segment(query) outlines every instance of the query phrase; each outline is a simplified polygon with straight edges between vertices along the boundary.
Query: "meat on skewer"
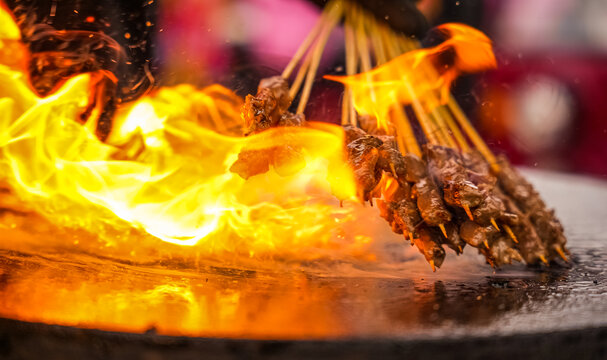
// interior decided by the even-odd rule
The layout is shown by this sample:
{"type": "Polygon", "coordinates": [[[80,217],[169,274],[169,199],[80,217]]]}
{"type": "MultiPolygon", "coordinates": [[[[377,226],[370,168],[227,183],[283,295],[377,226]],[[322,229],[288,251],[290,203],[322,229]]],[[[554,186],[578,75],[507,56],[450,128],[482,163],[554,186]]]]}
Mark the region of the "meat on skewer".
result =
{"type": "Polygon", "coordinates": [[[504,192],[511,197],[520,209],[528,218],[536,230],[539,237],[544,241],[550,257],[560,256],[565,260],[567,260],[565,247],[566,239],[562,225],[555,216],[553,210],[548,210],[546,205],[532,185],[517,171],[513,168],[505,158],[500,157],[501,170],[498,176],[499,183],[504,192]]]}
{"type": "Polygon", "coordinates": [[[459,155],[452,149],[444,146],[434,145],[426,145],[425,150],[430,174],[436,179],[438,185],[443,189],[445,202],[452,206],[463,208],[471,219],[473,218],[470,208],[477,206],[482,202],[483,195],[477,186],[471,182],[468,178],[466,169],[459,155]]]}
{"type": "MultiPolygon", "coordinates": [[[[245,123],[245,136],[255,134],[273,127],[296,126],[305,126],[305,119],[303,114],[294,114],[287,111],[292,101],[289,95],[288,82],[280,75],[260,80],[257,94],[247,96],[241,113],[245,123]]],[[[285,176],[291,175],[302,169],[305,165],[305,160],[299,148],[293,145],[272,146],[266,149],[242,149],[238,156],[238,158],[230,168],[230,171],[236,173],[246,180],[253,176],[267,172],[272,166],[278,174],[285,176]]]]}

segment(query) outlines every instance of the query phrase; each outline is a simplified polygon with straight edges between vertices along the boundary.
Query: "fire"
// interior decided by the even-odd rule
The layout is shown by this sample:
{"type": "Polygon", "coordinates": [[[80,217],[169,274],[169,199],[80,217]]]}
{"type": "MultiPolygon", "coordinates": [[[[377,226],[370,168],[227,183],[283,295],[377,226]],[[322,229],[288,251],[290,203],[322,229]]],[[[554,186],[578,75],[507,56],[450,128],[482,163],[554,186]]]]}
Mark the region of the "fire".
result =
{"type": "Polygon", "coordinates": [[[447,102],[450,85],[455,78],[463,73],[478,72],[496,67],[496,62],[492,49],[491,40],[480,31],[462,24],[444,24],[435,29],[447,38],[439,45],[435,47],[410,51],[370,71],[350,76],[325,76],[325,78],[343,83],[352,90],[354,105],[357,111],[361,114],[371,115],[376,117],[380,126],[386,129],[388,128],[390,108],[397,104],[410,104],[418,101],[427,113],[436,107],[447,102]],[[433,70],[427,64],[433,64],[433,70]]]}
{"type": "Polygon", "coordinates": [[[0,174],[23,200],[59,224],[87,229],[102,236],[104,225],[116,229],[140,229],[163,241],[179,245],[195,246],[207,252],[226,251],[248,254],[277,250],[293,250],[307,246],[326,246],[335,235],[336,224],[348,218],[348,210],[339,207],[335,194],[344,199],[355,197],[355,186],[350,170],[343,163],[343,133],[336,127],[319,124],[297,129],[276,129],[251,137],[235,137],[242,100],[230,91],[218,85],[199,90],[187,85],[161,89],[129,106],[122,107],[114,120],[113,129],[107,141],[102,142],[95,135],[94,115],[84,126],[75,121],[88,104],[95,74],[82,74],[70,78],[54,93],[44,98],[38,97],[30,85],[23,64],[14,64],[15,49],[23,49],[17,28],[8,12],[0,8],[0,174]],[[267,149],[288,144],[303,148],[306,167],[294,175],[282,176],[272,171],[245,181],[228,170],[242,149],[267,149]]]}

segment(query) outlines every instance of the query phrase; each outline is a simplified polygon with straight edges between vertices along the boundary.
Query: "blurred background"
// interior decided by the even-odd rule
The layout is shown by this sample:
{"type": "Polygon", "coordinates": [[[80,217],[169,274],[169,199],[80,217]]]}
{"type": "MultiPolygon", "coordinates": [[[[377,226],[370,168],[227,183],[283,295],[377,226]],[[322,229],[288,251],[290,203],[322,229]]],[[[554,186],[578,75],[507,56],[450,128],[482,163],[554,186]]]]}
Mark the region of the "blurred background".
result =
{"type": "MultiPolygon", "coordinates": [[[[607,179],[607,86],[603,86],[607,81],[607,0],[355,0],[363,3],[380,18],[393,25],[403,18],[401,8],[416,7],[430,26],[448,22],[461,22],[480,29],[492,37],[499,66],[497,70],[480,75],[462,77],[454,83],[453,93],[495,151],[506,153],[516,163],[538,168],[588,174],[607,179]]],[[[13,9],[36,9],[36,21],[67,29],[101,30],[116,39],[126,50],[126,60],[119,78],[124,89],[135,89],[119,96],[124,99],[141,94],[152,85],[170,85],[183,82],[204,86],[217,81],[243,95],[254,92],[260,77],[279,74],[320,15],[323,0],[145,0],[130,1],[108,0],[93,2],[83,0],[7,0],[13,9]]],[[[342,88],[340,84],[318,79],[306,115],[310,120],[339,122],[342,88]]],[[[343,34],[336,30],[328,43],[319,73],[343,73],[343,34]]]]}
{"type": "MultiPolygon", "coordinates": [[[[506,153],[516,163],[534,167],[589,174],[607,179],[607,86],[603,86],[607,81],[607,0],[420,0],[415,3],[431,26],[446,22],[461,22],[478,28],[492,37],[499,65],[498,70],[478,76],[463,77],[456,81],[453,92],[494,150],[506,153]]],[[[306,0],[183,0],[160,2],[158,11],[159,49],[162,78],[169,82],[190,82],[198,85],[218,81],[244,94],[255,90],[259,77],[280,72],[314,23],[319,13],[319,7],[306,0]]],[[[339,114],[340,88],[319,79],[307,117],[317,120],[338,122],[339,114]]],[[[343,49],[339,34],[335,34],[329,43],[321,72],[331,73],[341,65],[343,49]]]]}

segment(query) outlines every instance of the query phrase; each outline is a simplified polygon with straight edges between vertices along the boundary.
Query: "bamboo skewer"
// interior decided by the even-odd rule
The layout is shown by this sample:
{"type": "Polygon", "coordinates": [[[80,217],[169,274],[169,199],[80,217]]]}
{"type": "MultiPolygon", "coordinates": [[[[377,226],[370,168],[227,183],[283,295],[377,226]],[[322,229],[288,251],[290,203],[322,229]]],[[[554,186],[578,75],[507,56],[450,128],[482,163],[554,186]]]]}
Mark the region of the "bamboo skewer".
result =
{"type": "Polygon", "coordinates": [[[312,52],[309,52],[303,62],[299,69],[297,74],[290,88],[289,93],[291,99],[295,98],[296,94],[298,93],[305,78],[308,72],[312,58],[312,52]]]}
{"type": "Polygon", "coordinates": [[[341,18],[343,14],[343,2],[340,0],[336,0],[328,5],[330,6],[328,13],[327,25],[322,29],[313,52],[309,69],[306,78],[300,101],[299,102],[296,113],[301,114],[303,113],[309,99],[311,90],[320,62],[321,57],[330,34],[341,18]]]}
{"type": "MultiPolygon", "coordinates": [[[[346,61],[346,75],[350,76],[355,74],[357,66],[356,45],[354,34],[351,24],[351,20],[346,16],[346,25],[344,30],[346,61]]],[[[352,88],[347,85],[345,87],[343,104],[342,109],[342,124],[348,123],[356,127],[357,123],[356,114],[354,107],[352,88]]]]}
{"type": "MultiPolygon", "coordinates": [[[[452,95],[450,95],[448,100],[447,107],[453,115],[470,140],[483,156],[490,165],[494,172],[498,173],[500,169],[497,161],[490,149],[489,149],[476,130],[472,125],[457,103],[452,95]]],[[[416,43],[407,39],[403,39],[402,42],[405,46],[412,50],[420,46],[416,43]]],[[[456,126],[450,126],[451,129],[455,136],[455,133],[456,126]]],[[[461,144],[465,143],[461,137],[457,142],[461,144]]],[[[446,124],[450,124],[448,120],[446,124]]],[[[453,122],[451,125],[455,125],[453,122]]]]}
{"type": "Polygon", "coordinates": [[[320,32],[324,26],[327,19],[327,13],[323,12],[320,18],[306,37],[292,58],[283,71],[282,76],[284,79],[289,78],[296,66],[320,32]]]}

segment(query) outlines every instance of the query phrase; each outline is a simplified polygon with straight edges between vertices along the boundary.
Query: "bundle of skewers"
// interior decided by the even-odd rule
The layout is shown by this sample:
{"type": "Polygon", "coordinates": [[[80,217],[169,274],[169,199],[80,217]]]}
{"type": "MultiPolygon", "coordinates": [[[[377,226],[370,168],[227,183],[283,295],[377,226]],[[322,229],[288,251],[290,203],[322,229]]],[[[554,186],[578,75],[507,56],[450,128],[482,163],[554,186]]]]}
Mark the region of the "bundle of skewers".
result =
{"type": "MultiPolygon", "coordinates": [[[[395,231],[416,246],[434,270],[442,265],[446,255],[443,245],[460,255],[467,245],[476,248],[493,268],[519,260],[529,264],[546,264],[558,258],[567,261],[566,239],[561,224],[529,182],[503,156],[495,157],[452,96],[435,89],[416,93],[416,88],[404,76],[400,85],[407,93],[409,104],[402,104],[396,97],[381,122],[372,114],[357,112],[353,83],[346,81],[342,107],[342,126],[344,131],[347,160],[354,174],[361,202],[376,203],[381,215],[395,231]]],[[[328,37],[336,27],[343,23],[345,44],[345,72],[349,79],[372,81],[374,68],[420,48],[417,40],[395,32],[354,3],[344,0],[334,0],[327,4],[319,21],[306,38],[280,76],[264,79],[260,82],[257,94],[247,96],[242,114],[245,124],[245,135],[257,133],[272,127],[289,126],[305,126],[304,113],[328,37]],[[290,110],[293,101],[299,94],[299,101],[293,114],[290,110]]],[[[243,150],[231,169],[245,179],[267,171],[271,168],[293,170],[293,160],[302,157],[297,148],[282,146],[269,150],[243,150]]],[[[415,70],[416,78],[431,83],[439,82],[440,68],[428,61],[420,61],[415,70]]],[[[369,85],[370,102],[374,96],[373,87],[369,85]]],[[[457,50],[450,48],[452,58],[457,50]]]]}

